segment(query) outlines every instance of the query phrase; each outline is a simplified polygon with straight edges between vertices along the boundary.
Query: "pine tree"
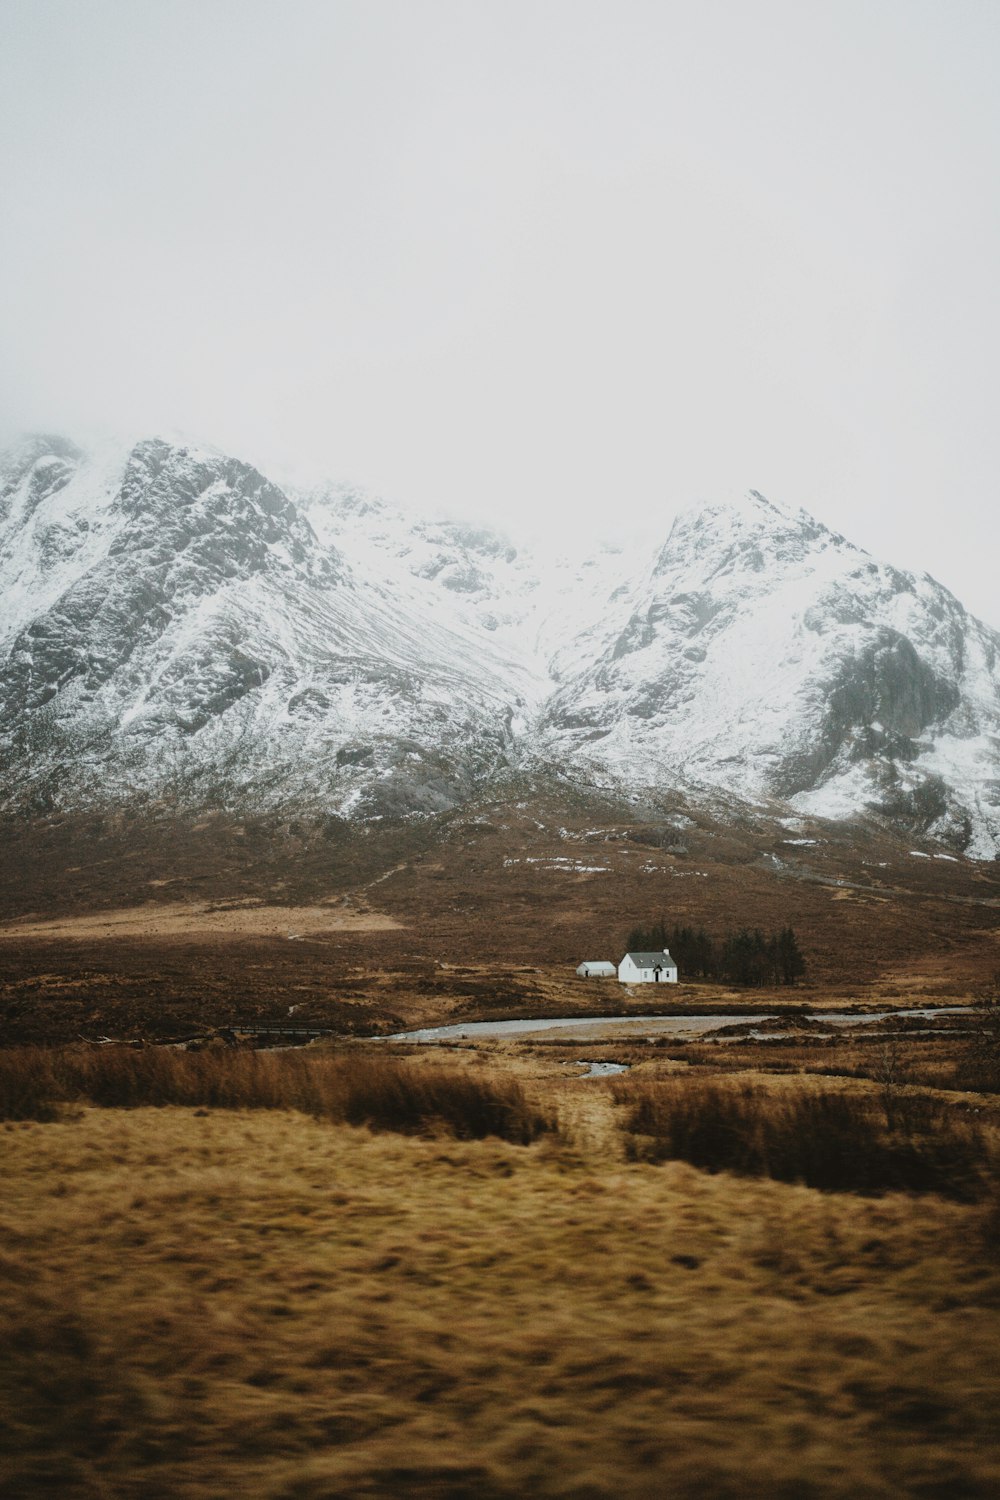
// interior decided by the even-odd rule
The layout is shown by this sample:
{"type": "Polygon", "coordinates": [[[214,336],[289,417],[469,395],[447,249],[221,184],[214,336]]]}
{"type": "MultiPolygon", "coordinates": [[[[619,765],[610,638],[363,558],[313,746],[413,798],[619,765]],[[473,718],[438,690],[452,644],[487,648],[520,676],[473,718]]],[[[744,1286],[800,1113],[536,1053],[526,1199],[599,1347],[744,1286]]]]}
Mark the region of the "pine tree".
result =
{"type": "Polygon", "coordinates": [[[793,985],[805,972],[806,966],[793,929],[788,927],[781,930],[778,940],[778,960],[781,982],[787,985],[793,985]]]}

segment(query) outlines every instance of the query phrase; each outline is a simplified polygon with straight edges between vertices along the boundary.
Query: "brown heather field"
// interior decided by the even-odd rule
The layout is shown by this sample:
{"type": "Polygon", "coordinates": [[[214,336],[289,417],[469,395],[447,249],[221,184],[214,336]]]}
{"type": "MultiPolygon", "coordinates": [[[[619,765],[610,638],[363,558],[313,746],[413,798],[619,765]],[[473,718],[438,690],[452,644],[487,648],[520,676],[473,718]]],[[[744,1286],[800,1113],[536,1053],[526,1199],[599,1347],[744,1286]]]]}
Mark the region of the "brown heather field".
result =
{"type": "MultiPolygon", "coordinates": [[[[688,1063],[635,1043],[633,1073],[608,1082],[578,1078],[579,1043],[420,1052],[361,1043],[345,1049],[260,1054],[111,1048],[0,1055],[0,1098],[56,1117],[0,1126],[6,1180],[0,1225],[3,1339],[0,1492],[8,1500],[212,1500],[227,1495],[293,1500],[351,1497],[805,1497],[994,1497],[1000,1490],[1000,1198],[996,1192],[1000,1097],[898,1083],[869,1048],[872,1079],[810,1075],[831,1062],[828,1046],[799,1049],[800,1071],[775,1074],[744,1064],[721,1042],[688,1063]],[[774,1178],[815,1107],[826,1109],[825,1163],[870,1191],[825,1191],[774,1178]],[[889,1145],[911,1161],[956,1166],[929,1191],[880,1191],[869,1169],[889,1145]],[[718,1166],[728,1154],[745,1176],[664,1158],[671,1128],[680,1154],[707,1148],[718,1166]],[[370,1100],[368,1127],[344,1122],[353,1098],[370,1100]],[[478,1133],[484,1120],[525,1143],[478,1133]],[[769,1160],[746,1156],[767,1136],[769,1160]]],[[[614,1055],[597,1040],[585,1055],[614,1055]]]]}
{"type": "MultiPolygon", "coordinates": [[[[169,1037],[244,1020],[309,1022],[359,1036],[462,1018],[564,1013],[624,1002],[618,985],[581,987],[573,972],[581,958],[620,957],[627,933],[639,921],[701,924],[718,937],[736,927],[795,928],[810,968],[797,993],[733,995],[707,985],[682,986],[672,998],[682,1005],[797,1002],[813,1007],[963,1003],[978,994],[1000,967],[1000,865],[912,852],[919,844],[872,826],[809,824],[797,833],[764,816],[711,817],[698,807],[626,808],[563,786],[557,792],[420,821],[355,825],[268,815],[253,819],[216,814],[186,821],[163,807],[135,816],[57,816],[31,823],[0,819],[0,1041],[63,1042],[103,1035],[169,1037]]],[[[625,1003],[638,1011],[660,1003],[637,995],[625,1003]]]]}
{"type": "Polygon", "coordinates": [[[987,994],[1000,967],[1000,867],[937,856],[876,828],[786,827],[762,817],[712,818],[690,807],[622,808],[565,788],[409,825],[211,816],[186,824],[169,810],[0,824],[0,1338],[0,1495],[5,1500],[352,1500],[357,1497],[715,1500],[991,1500],[1000,1493],[1000,1048],[964,1019],[888,1020],[841,1031],[803,1014],[965,1004],[987,994]],[[736,926],[795,927],[810,970],[796,990],[737,992],[702,983],[671,988],[670,1007],[745,1016],[722,1036],[678,1036],[649,1024],[417,1050],[365,1039],[409,1026],[520,1015],[652,1014],[667,999],[573,977],[580,958],[616,957],[631,925],[662,916],[722,933],[736,926]],[[291,1020],[336,1031],[334,1044],[266,1053],[222,1044],[234,1024],[291,1020]],[[630,1064],[620,1079],[581,1079],[581,1058],[630,1064]],[[196,1034],[200,1051],[147,1045],[196,1034]],[[147,1046],[93,1046],[105,1034],[147,1046]]]}

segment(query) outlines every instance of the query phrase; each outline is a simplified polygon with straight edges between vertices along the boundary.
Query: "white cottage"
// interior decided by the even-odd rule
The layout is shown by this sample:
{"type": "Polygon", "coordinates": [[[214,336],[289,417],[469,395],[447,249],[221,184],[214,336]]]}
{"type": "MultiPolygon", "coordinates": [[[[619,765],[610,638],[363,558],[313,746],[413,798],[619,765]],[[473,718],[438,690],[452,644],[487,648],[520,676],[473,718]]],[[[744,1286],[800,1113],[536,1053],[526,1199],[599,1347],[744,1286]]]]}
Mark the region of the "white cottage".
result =
{"type": "Polygon", "coordinates": [[[623,983],[635,983],[658,982],[676,983],[678,978],[677,966],[667,950],[655,952],[628,952],[618,966],[617,972],[619,981],[623,983]]]}
{"type": "Polygon", "coordinates": [[[582,978],[615,978],[617,973],[615,965],[608,961],[585,961],[576,968],[576,974],[582,978]]]}

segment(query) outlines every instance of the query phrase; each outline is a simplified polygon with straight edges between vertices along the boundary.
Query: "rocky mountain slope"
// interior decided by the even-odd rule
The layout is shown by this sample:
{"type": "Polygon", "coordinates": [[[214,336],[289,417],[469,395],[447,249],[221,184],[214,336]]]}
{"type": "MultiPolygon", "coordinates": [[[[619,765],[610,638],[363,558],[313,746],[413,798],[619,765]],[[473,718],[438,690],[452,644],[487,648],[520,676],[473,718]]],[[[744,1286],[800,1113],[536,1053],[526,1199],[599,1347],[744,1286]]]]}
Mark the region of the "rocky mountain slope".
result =
{"type": "Polygon", "coordinates": [[[196,806],[299,801],[343,812],[431,810],[454,804],[506,754],[513,711],[522,699],[521,667],[413,607],[411,601],[374,577],[360,577],[330,544],[321,543],[297,506],[251,467],[227,457],[152,441],[92,461],[68,445],[38,440],[6,458],[0,483],[1,715],[7,795],[48,804],[152,796],[196,806]]]}
{"type": "Polygon", "coordinates": [[[802,512],[788,514],[752,491],[740,504],[690,511],[677,519],[665,544],[624,600],[553,659],[559,684],[542,713],[542,730],[547,755],[580,758],[643,783],[655,782],[668,765],[692,781],[729,789],[750,800],[781,799],[807,814],[842,819],[866,809],[981,854],[994,852],[1000,825],[1000,634],[970,617],[954,597],[927,575],[918,577],[878,562],[802,512]]]}
{"type": "Polygon", "coordinates": [[[224,454],[153,440],[89,455],[61,438],[34,438],[0,460],[0,747],[3,797],[8,807],[42,809],[159,802],[189,808],[278,807],[353,818],[433,812],[461,805],[489,785],[544,771],[619,791],[669,788],[771,804],[777,816],[874,814],[985,857],[1000,845],[1000,635],[970,617],[942,586],[878,563],[801,512],[784,512],[759,496],[682,515],[656,545],[535,556],[491,532],[450,522],[417,520],[375,499],[336,486],[295,492],[224,454]]]}

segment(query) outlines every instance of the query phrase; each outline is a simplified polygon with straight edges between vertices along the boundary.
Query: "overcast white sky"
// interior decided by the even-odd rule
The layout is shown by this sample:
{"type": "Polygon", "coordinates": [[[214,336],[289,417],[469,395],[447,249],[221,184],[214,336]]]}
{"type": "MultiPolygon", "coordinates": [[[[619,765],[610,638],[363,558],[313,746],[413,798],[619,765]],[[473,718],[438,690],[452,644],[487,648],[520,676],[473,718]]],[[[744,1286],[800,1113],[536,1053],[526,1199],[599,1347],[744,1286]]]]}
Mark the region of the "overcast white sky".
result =
{"type": "Polygon", "coordinates": [[[301,467],[360,482],[397,500],[508,524],[599,530],[670,518],[681,505],[753,486],[780,503],[803,506],[881,557],[934,574],[998,626],[1000,395],[1000,5],[993,0],[190,0],[0,0],[0,427],[70,430],[183,428],[275,471],[301,467]]]}

